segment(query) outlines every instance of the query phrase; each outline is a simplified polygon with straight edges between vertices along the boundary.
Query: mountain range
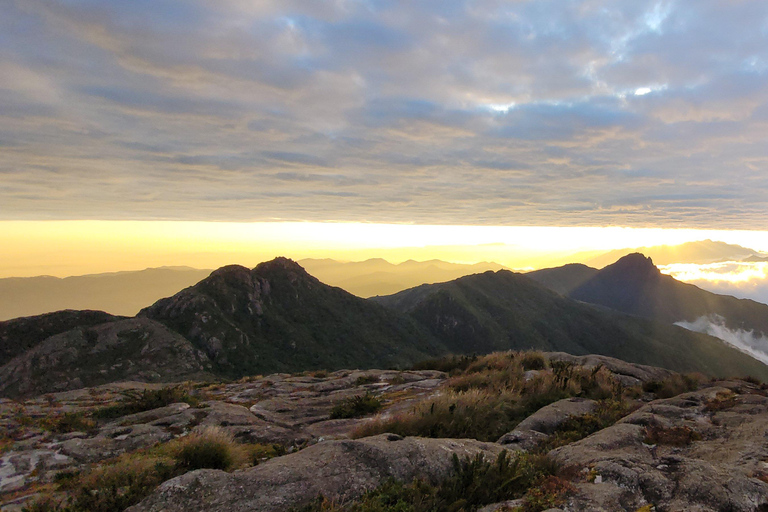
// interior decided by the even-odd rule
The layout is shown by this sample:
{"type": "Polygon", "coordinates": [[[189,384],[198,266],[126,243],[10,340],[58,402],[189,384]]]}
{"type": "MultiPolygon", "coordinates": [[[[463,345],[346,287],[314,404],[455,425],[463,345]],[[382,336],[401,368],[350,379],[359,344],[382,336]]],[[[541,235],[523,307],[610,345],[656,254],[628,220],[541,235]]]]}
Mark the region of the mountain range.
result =
{"type": "MultiPolygon", "coordinates": [[[[19,317],[37,315],[66,309],[106,311],[114,315],[132,316],[147,305],[195,284],[209,275],[211,270],[177,266],[59,278],[50,276],[0,278],[0,321],[19,317]]],[[[490,270],[496,271],[508,268],[498,263],[486,262],[471,264],[460,264],[433,259],[425,261],[409,260],[395,265],[379,257],[362,261],[347,262],[330,259],[302,259],[297,262],[319,280],[327,284],[340,287],[361,298],[388,295],[426,283],[439,283],[490,270]]],[[[719,261],[761,262],[768,260],[765,255],[744,247],[706,240],[673,246],[660,246],[637,249],[616,250],[595,257],[593,253],[573,255],[570,261],[579,262],[593,269],[606,267],[628,253],[641,252],[660,265],[675,263],[708,263],[719,261]]],[[[579,272],[568,273],[558,272],[552,275],[560,279],[580,279],[579,272]]],[[[569,284],[550,283],[557,291],[569,284]]],[[[755,299],[763,296],[752,294],[755,299]]]]}
{"type": "Polygon", "coordinates": [[[619,311],[667,323],[692,322],[702,317],[721,317],[728,328],[754,332],[756,336],[768,335],[768,306],[756,301],[712,293],[692,285],[678,281],[672,277],[661,273],[650,258],[635,252],[600,270],[578,264],[565,265],[561,267],[531,272],[526,276],[568,297],[581,301],[603,306],[619,311]]]}
{"type": "Polygon", "coordinates": [[[25,395],[124,379],[151,381],[178,380],[193,374],[235,378],[261,373],[364,367],[406,367],[420,360],[450,353],[469,354],[503,350],[539,349],[577,354],[602,354],[679,371],[698,371],[714,376],[749,375],[768,380],[768,366],[716,338],[672,325],[679,321],[704,313],[722,315],[731,324],[757,330],[768,315],[768,305],[713,295],[660,274],[651,261],[640,255],[631,255],[600,271],[582,266],[568,266],[526,275],[504,270],[488,271],[441,283],[422,285],[388,296],[363,299],[337,287],[326,285],[290,259],[279,258],[250,269],[239,266],[223,267],[196,284],[143,309],[133,320],[95,312],[66,312],[0,323],[0,355],[0,395],[25,395]]]}

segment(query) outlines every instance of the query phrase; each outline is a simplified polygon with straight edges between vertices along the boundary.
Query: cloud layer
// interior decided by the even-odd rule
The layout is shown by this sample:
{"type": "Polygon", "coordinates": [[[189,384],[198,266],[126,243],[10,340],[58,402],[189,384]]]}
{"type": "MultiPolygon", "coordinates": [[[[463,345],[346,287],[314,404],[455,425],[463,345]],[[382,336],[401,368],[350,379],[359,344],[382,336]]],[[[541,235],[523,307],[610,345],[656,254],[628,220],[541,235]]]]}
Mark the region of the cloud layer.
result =
{"type": "Polygon", "coordinates": [[[444,223],[591,225],[612,224],[754,229],[763,226],[768,210],[768,144],[768,3],[759,0],[675,2],[441,0],[420,2],[365,0],[200,1],[9,0],[3,4],[0,30],[0,219],[126,218],[141,219],[260,220],[274,219],[444,223]]]}

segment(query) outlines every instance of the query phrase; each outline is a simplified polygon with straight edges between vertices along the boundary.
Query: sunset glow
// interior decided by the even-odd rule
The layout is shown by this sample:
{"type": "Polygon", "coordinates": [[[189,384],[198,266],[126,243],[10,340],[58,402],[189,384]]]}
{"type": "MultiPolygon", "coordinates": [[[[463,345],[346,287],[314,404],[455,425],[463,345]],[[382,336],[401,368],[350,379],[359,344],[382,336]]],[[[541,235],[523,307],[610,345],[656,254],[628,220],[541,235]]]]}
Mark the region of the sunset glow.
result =
{"type": "Polygon", "coordinates": [[[514,268],[537,268],[569,262],[574,255],[641,246],[668,245],[709,238],[747,246],[759,250],[768,250],[768,232],[610,227],[549,227],[412,225],[353,223],[277,222],[265,223],[127,221],[17,221],[0,223],[0,242],[6,248],[0,256],[0,276],[56,275],[63,276],[122,270],[132,270],[165,265],[185,265],[200,268],[214,268],[225,264],[236,263],[250,266],[279,255],[295,258],[333,258],[349,261],[380,257],[396,263],[409,259],[425,260],[432,259],[466,263],[493,261],[514,268]]]}

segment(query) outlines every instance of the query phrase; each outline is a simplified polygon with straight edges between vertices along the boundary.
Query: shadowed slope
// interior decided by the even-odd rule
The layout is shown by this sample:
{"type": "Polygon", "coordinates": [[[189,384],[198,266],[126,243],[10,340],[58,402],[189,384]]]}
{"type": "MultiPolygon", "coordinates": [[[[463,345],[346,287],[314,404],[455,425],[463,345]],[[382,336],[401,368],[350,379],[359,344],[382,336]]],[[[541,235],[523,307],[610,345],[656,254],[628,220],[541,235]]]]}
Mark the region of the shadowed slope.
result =
{"type": "Polygon", "coordinates": [[[410,314],[425,326],[454,353],[484,353],[496,350],[522,350],[531,348],[575,354],[602,354],[638,363],[660,366],[679,371],[699,371],[712,375],[754,375],[763,378],[768,377],[768,367],[712,337],[691,332],[676,326],[647,320],[580,303],[559,295],[522,275],[503,270],[469,276],[445,283],[425,285],[390,296],[371,299],[396,310],[410,314]]]}
{"type": "Polygon", "coordinates": [[[227,376],[239,376],[262,372],[297,371],[315,368],[370,367],[402,366],[445,351],[444,347],[414,321],[340,289],[328,286],[311,276],[299,265],[289,259],[279,258],[259,265],[252,270],[239,266],[224,267],[212,273],[210,277],[170,298],[162,299],[139,314],[160,321],[188,338],[211,358],[217,371],[227,376]]]}

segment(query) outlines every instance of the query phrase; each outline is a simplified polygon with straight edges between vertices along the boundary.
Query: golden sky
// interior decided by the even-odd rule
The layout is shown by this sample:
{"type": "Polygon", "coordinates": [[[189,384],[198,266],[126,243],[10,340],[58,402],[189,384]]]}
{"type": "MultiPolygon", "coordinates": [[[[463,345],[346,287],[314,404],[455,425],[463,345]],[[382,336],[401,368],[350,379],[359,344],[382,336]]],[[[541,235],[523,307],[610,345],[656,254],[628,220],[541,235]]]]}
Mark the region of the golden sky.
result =
{"type": "Polygon", "coordinates": [[[232,263],[254,266],[259,262],[278,256],[300,259],[310,257],[353,261],[381,257],[395,263],[410,259],[425,260],[434,258],[457,262],[494,261],[513,268],[540,268],[574,261],[574,254],[596,254],[614,249],[673,244],[706,239],[718,240],[743,246],[760,251],[768,251],[768,232],[678,229],[603,227],[547,227],[469,226],[299,222],[266,222],[256,223],[169,221],[1,221],[0,226],[0,277],[44,275],[64,276],[126,270],[134,270],[167,265],[184,265],[199,268],[213,268],[232,263]]]}

